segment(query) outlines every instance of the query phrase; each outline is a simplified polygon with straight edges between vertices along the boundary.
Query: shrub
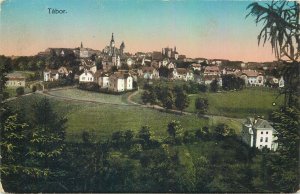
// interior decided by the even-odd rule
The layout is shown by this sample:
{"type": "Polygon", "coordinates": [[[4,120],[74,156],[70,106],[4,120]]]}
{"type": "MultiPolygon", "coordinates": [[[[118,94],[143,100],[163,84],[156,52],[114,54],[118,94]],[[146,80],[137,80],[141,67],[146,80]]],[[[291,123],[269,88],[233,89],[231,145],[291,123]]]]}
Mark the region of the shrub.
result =
{"type": "Polygon", "coordinates": [[[89,83],[80,83],[78,86],[79,89],[91,91],[99,92],[99,85],[96,83],[93,82],[89,83]]]}
{"type": "Polygon", "coordinates": [[[23,95],[24,93],[24,87],[18,87],[16,90],[17,96],[23,95]]]}
{"type": "Polygon", "coordinates": [[[37,88],[35,85],[33,86],[32,87],[32,92],[36,92],[37,88]]]}

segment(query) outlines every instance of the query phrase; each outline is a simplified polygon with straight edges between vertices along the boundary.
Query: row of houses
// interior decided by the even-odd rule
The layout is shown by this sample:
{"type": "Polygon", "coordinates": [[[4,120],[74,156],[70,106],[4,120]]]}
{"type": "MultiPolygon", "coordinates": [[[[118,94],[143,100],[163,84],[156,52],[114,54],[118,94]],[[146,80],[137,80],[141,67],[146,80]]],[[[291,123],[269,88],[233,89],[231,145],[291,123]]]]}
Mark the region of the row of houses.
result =
{"type": "Polygon", "coordinates": [[[133,89],[133,78],[129,72],[127,71],[120,71],[112,73],[104,72],[103,70],[99,70],[95,72],[94,72],[90,70],[85,70],[79,77],[79,83],[96,83],[103,89],[107,89],[110,91],[116,92],[120,92],[129,91],[133,89]]]}

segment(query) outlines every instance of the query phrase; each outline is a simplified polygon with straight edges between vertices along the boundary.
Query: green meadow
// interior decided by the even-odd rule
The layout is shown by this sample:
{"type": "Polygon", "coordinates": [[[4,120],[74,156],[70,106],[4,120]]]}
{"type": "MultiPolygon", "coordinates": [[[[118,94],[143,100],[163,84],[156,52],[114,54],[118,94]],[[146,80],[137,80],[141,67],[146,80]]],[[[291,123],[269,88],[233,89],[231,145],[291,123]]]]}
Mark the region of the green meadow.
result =
{"type": "Polygon", "coordinates": [[[208,99],[209,105],[208,114],[225,116],[230,117],[243,118],[256,115],[263,116],[266,118],[268,118],[269,113],[278,108],[283,102],[283,96],[279,95],[278,91],[265,88],[248,88],[243,90],[230,92],[212,93],[210,92],[193,95],[190,95],[190,102],[189,106],[185,111],[192,112],[196,112],[195,107],[195,99],[198,97],[203,97],[208,99]],[[273,102],[277,103],[273,106],[273,102]]]}
{"type": "MultiPolygon", "coordinates": [[[[68,120],[66,125],[67,139],[69,141],[77,141],[81,139],[81,135],[83,131],[89,132],[95,140],[98,140],[109,137],[113,132],[120,130],[126,130],[130,129],[135,131],[139,130],[143,125],[148,125],[156,136],[163,136],[167,134],[166,130],[169,122],[173,120],[179,120],[184,128],[188,130],[193,130],[201,128],[210,124],[209,119],[199,118],[194,115],[177,115],[159,111],[149,108],[145,108],[138,106],[124,104],[125,93],[124,97],[120,96],[111,96],[111,100],[113,99],[114,104],[109,104],[68,100],[51,96],[47,96],[52,104],[54,109],[61,115],[65,116],[68,120]]],[[[27,117],[32,117],[31,109],[32,105],[45,96],[38,94],[33,94],[33,95],[21,97],[10,103],[13,108],[22,107],[26,107],[22,110],[27,117]]],[[[60,93],[61,97],[64,93],[60,93]]],[[[98,94],[90,94],[94,96],[98,94]]]]}

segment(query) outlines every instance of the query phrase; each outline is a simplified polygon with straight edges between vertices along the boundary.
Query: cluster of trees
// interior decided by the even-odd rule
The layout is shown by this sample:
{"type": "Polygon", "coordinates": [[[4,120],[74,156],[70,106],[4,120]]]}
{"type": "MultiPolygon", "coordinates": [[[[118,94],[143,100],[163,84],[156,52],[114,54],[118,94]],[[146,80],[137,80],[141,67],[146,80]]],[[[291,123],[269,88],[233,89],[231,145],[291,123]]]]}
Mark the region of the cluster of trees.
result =
{"type": "Polygon", "coordinates": [[[144,104],[148,103],[152,105],[156,104],[162,106],[167,109],[171,109],[175,106],[178,110],[183,111],[189,104],[189,99],[187,93],[183,88],[182,86],[178,86],[178,85],[173,88],[166,86],[157,85],[155,86],[149,85],[145,85],[145,90],[142,94],[142,100],[144,104]]]}
{"type": "MultiPolygon", "coordinates": [[[[189,82],[188,84],[176,85],[173,87],[166,85],[165,86],[159,85],[155,85],[155,86],[147,84],[143,85],[145,90],[142,94],[141,98],[143,103],[153,105],[158,105],[163,107],[167,109],[172,109],[174,106],[178,110],[182,111],[189,106],[190,100],[187,94],[195,94],[199,92],[199,91],[204,92],[207,90],[207,86],[193,82],[189,82]]],[[[195,100],[195,105],[198,115],[203,114],[207,112],[208,108],[208,100],[205,98],[200,98],[200,97],[195,100]]]]}
{"type": "Polygon", "coordinates": [[[20,56],[22,57],[17,57],[12,60],[12,65],[15,70],[19,70],[24,71],[26,70],[31,71],[36,71],[43,70],[45,67],[45,58],[37,56],[20,56]]]}
{"type": "Polygon", "coordinates": [[[225,90],[240,90],[244,88],[245,84],[244,80],[240,78],[233,75],[223,75],[222,78],[222,89],[225,90]]]}

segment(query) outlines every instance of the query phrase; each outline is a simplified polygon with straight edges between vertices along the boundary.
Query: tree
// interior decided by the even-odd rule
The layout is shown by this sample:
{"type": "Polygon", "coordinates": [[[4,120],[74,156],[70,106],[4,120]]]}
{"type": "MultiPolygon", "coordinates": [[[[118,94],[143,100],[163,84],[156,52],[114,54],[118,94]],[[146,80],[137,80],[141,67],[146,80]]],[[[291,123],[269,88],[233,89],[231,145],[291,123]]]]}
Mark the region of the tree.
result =
{"type": "Polygon", "coordinates": [[[1,118],[1,143],[0,141],[1,149],[1,165],[0,169],[2,177],[1,177],[7,192],[23,192],[22,187],[24,187],[21,180],[24,178],[24,174],[26,169],[25,161],[27,153],[27,146],[28,142],[26,138],[26,134],[28,131],[28,126],[26,123],[22,123],[19,119],[18,115],[13,115],[10,113],[7,115],[1,115],[7,118],[1,118]]]}
{"type": "Polygon", "coordinates": [[[24,87],[18,87],[16,90],[17,96],[20,96],[24,94],[24,87]]]}
{"type": "Polygon", "coordinates": [[[262,41],[264,45],[268,41],[270,42],[273,51],[278,60],[283,60],[284,67],[283,74],[285,85],[283,92],[285,96],[285,105],[291,106],[298,94],[299,90],[297,90],[297,86],[299,86],[299,81],[298,77],[300,72],[299,71],[300,62],[298,60],[300,53],[300,37],[299,33],[300,29],[300,25],[299,14],[300,16],[299,2],[295,1],[272,1],[264,6],[256,2],[251,4],[246,8],[251,10],[247,16],[251,15],[256,17],[255,23],[263,23],[262,29],[258,37],[258,43],[259,45],[262,41]]]}
{"type": "Polygon", "coordinates": [[[179,121],[172,120],[174,121],[171,121],[168,125],[167,131],[170,136],[172,137],[173,141],[177,143],[181,142],[183,133],[183,129],[179,121]]]}
{"type": "Polygon", "coordinates": [[[208,100],[205,98],[198,97],[197,99],[196,97],[195,103],[195,107],[197,111],[198,114],[203,114],[207,112],[208,108],[208,100]]]}
{"type": "Polygon", "coordinates": [[[0,102],[2,102],[4,93],[5,85],[5,84],[7,80],[6,76],[8,72],[9,73],[12,69],[12,63],[11,59],[2,55],[0,55],[0,102]]]}
{"type": "Polygon", "coordinates": [[[171,90],[167,88],[164,88],[161,94],[162,102],[164,108],[167,109],[172,109],[173,104],[174,102],[173,98],[173,94],[171,90]]]}
{"type": "Polygon", "coordinates": [[[150,127],[148,126],[142,126],[142,127],[138,133],[138,136],[142,141],[143,148],[146,148],[150,146],[151,142],[151,134],[150,127]]]}
{"type": "Polygon", "coordinates": [[[244,85],[244,81],[240,78],[233,75],[226,75],[222,76],[222,88],[225,90],[231,90],[235,89],[238,90],[242,89],[244,85]]]}
{"type": "Polygon", "coordinates": [[[62,160],[62,154],[64,150],[65,144],[65,124],[67,120],[65,118],[61,117],[55,112],[54,112],[48,98],[44,98],[37,102],[33,107],[33,119],[30,123],[31,127],[31,132],[29,136],[29,150],[27,163],[29,166],[33,166],[39,169],[41,173],[36,177],[31,177],[37,184],[37,191],[46,191],[48,186],[47,180],[52,179],[58,180],[64,174],[64,170],[59,167],[62,160]]]}
{"type": "Polygon", "coordinates": [[[210,91],[213,92],[217,92],[219,87],[218,82],[216,79],[214,80],[210,83],[210,91]]]}
{"type": "Polygon", "coordinates": [[[298,190],[299,178],[299,152],[300,142],[299,144],[300,136],[299,130],[300,126],[300,112],[298,108],[292,107],[288,107],[283,109],[280,111],[274,111],[272,114],[272,120],[274,124],[273,126],[277,133],[276,133],[278,145],[278,155],[273,155],[273,159],[274,163],[271,164],[273,174],[272,175],[272,181],[275,186],[279,191],[288,192],[292,192],[298,190]]]}
{"type": "Polygon", "coordinates": [[[227,137],[235,135],[235,131],[231,128],[230,129],[227,125],[223,124],[219,124],[215,127],[214,132],[217,138],[220,138],[227,137]]]}
{"type": "Polygon", "coordinates": [[[299,169],[299,143],[299,105],[297,101],[299,94],[299,70],[300,64],[299,60],[300,52],[300,34],[299,36],[300,27],[299,12],[300,14],[299,2],[285,1],[273,1],[263,5],[256,2],[251,4],[246,8],[251,10],[247,16],[251,15],[256,18],[255,22],[259,23],[263,22],[263,26],[259,35],[258,36],[258,43],[259,45],[262,41],[264,45],[269,40],[276,58],[284,64],[283,71],[283,76],[285,85],[282,91],[284,95],[284,107],[274,112],[271,119],[274,121],[274,127],[278,132],[278,144],[279,142],[278,154],[271,154],[271,158],[269,166],[272,182],[270,190],[277,190],[281,192],[293,192],[298,189],[299,179],[299,170],[297,173],[295,169],[299,169]]]}
{"type": "Polygon", "coordinates": [[[181,92],[176,94],[175,103],[176,108],[180,110],[182,112],[187,106],[188,108],[189,103],[189,99],[186,93],[185,92],[181,92]]]}

